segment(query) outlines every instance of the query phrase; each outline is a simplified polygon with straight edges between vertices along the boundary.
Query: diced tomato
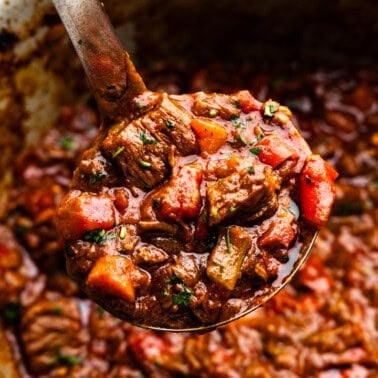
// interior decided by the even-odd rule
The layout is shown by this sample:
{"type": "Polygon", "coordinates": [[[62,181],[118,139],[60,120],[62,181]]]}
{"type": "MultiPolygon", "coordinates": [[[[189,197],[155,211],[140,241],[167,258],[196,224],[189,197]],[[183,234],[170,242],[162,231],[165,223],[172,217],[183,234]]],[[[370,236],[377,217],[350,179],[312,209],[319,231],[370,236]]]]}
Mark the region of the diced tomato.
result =
{"type": "Polygon", "coordinates": [[[205,152],[211,154],[216,152],[226,143],[227,139],[227,131],[224,127],[213,121],[205,119],[199,118],[193,118],[190,124],[194,132],[197,137],[201,152],[205,152]]]}
{"type": "Polygon", "coordinates": [[[268,135],[259,141],[255,146],[256,147],[262,150],[258,153],[259,160],[275,168],[289,158],[296,159],[298,158],[298,154],[294,148],[283,140],[284,139],[277,134],[273,133],[268,135]]]}
{"type": "Polygon", "coordinates": [[[110,255],[112,256],[103,256],[98,259],[89,274],[86,283],[88,291],[94,293],[94,295],[104,294],[121,298],[131,302],[135,301],[135,293],[132,278],[132,271],[136,269],[134,265],[128,257],[124,256],[110,255]]]}
{"type": "Polygon", "coordinates": [[[200,210],[201,202],[200,187],[202,179],[202,170],[200,166],[195,164],[183,166],[179,171],[160,192],[159,191],[155,198],[160,196],[161,203],[158,212],[161,217],[174,219],[185,220],[196,218],[200,210]]]}
{"type": "Polygon", "coordinates": [[[112,199],[108,197],[99,195],[84,193],[72,192],[64,198],[56,216],[56,222],[57,228],[61,231],[63,238],[70,240],[78,239],[87,231],[98,229],[110,229],[115,223],[115,214],[112,199]]]}
{"type": "Polygon", "coordinates": [[[248,90],[244,90],[237,93],[236,96],[237,97],[240,104],[241,109],[244,113],[248,113],[252,111],[261,110],[263,104],[254,97],[251,94],[248,90]]]}
{"type": "Polygon", "coordinates": [[[299,181],[300,201],[300,205],[302,217],[312,225],[318,228],[322,227],[327,221],[329,217],[335,197],[335,187],[334,182],[338,175],[338,173],[325,161],[318,155],[310,155],[307,159],[300,175],[299,181]]]}

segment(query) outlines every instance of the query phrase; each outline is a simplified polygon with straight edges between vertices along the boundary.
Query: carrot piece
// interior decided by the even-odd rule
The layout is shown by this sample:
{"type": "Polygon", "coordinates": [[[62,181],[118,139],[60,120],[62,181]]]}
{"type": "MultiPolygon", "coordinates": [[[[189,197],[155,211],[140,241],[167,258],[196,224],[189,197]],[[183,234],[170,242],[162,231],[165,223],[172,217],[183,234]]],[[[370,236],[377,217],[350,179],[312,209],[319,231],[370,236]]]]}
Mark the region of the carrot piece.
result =
{"type": "Polygon", "coordinates": [[[338,173],[325,161],[318,155],[310,155],[307,159],[300,175],[299,181],[300,203],[301,213],[303,218],[315,227],[320,228],[325,224],[329,217],[335,197],[335,187],[334,182],[338,175],[338,173]]]}
{"type": "Polygon", "coordinates": [[[136,268],[129,258],[125,256],[109,255],[111,256],[103,256],[98,259],[89,274],[86,282],[87,290],[95,295],[95,296],[103,294],[122,298],[130,302],[135,301],[135,292],[132,280],[132,271],[136,269],[136,268]]]}
{"type": "Polygon", "coordinates": [[[259,160],[275,168],[279,165],[285,161],[290,158],[297,159],[298,155],[295,149],[290,145],[283,140],[278,134],[273,133],[268,135],[259,141],[255,146],[255,148],[258,148],[258,156],[259,160]]]}
{"type": "Polygon", "coordinates": [[[248,113],[252,111],[261,110],[262,106],[262,102],[261,102],[251,95],[251,93],[247,90],[242,90],[236,94],[236,96],[240,104],[240,108],[244,113],[248,113]]]}
{"type": "Polygon", "coordinates": [[[89,231],[97,229],[110,229],[115,223],[115,217],[112,199],[104,196],[84,193],[77,191],[68,194],[63,200],[62,204],[58,210],[56,217],[56,224],[57,228],[65,239],[72,240],[80,238],[85,231],[89,231]]]}
{"type": "Polygon", "coordinates": [[[227,130],[222,126],[213,121],[205,119],[199,118],[193,118],[190,124],[194,132],[197,137],[201,152],[205,152],[211,154],[216,152],[226,143],[227,139],[227,130]]]}

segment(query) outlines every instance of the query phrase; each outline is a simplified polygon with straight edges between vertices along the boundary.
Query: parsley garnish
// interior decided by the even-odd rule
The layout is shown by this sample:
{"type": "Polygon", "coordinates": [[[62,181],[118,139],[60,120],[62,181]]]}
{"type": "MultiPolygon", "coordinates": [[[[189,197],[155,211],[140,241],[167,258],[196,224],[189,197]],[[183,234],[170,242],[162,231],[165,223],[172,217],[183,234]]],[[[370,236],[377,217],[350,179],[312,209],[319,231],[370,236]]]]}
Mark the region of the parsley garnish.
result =
{"type": "Polygon", "coordinates": [[[234,106],[239,109],[241,108],[241,105],[239,100],[235,100],[234,102],[234,106]]]}
{"type": "Polygon", "coordinates": [[[159,142],[155,139],[149,139],[144,131],[140,132],[139,134],[143,144],[146,145],[155,145],[159,142]]]}
{"type": "Polygon", "coordinates": [[[158,209],[161,205],[161,198],[153,198],[152,202],[153,208],[158,209]]]}
{"type": "Polygon", "coordinates": [[[242,134],[238,134],[238,138],[243,145],[247,145],[247,141],[246,140],[242,134]]]}
{"type": "Polygon", "coordinates": [[[263,139],[265,136],[263,133],[259,133],[261,134],[258,134],[256,138],[256,142],[257,142],[263,139]]]}
{"type": "Polygon", "coordinates": [[[276,102],[271,100],[269,100],[265,103],[264,110],[264,116],[269,117],[273,117],[275,112],[278,110],[279,106],[280,105],[276,102]]]}
{"type": "Polygon", "coordinates": [[[204,211],[201,216],[204,223],[207,223],[208,221],[208,215],[206,211],[204,211]]]}
{"type": "Polygon", "coordinates": [[[176,272],[173,272],[172,276],[171,277],[168,281],[168,283],[172,284],[183,283],[182,279],[178,276],[176,272]]]}
{"type": "Polygon", "coordinates": [[[12,301],[14,302],[8,302],[5,306],[3,310],[3,314],[6,320],[9,321],[15,321],[19,319],[20,313],[20,303],[16,301],[12,301]]]}
{"type": "Polygon", "coordinates": [[[145,106],[141,103],[137,101],[135,101],[135,106],[136,104],[137,109],[142,110],[145,106]]]}
{"type": "Polygon", "coordinates": [[[114,233],[106,234],[106,231],[103,229],[98,229],[94,230],[86,231],[84,235],[83,240],[96,243],[96,244],[100,244],[107,240],[113,239],[117,236],[114,233]]]}
{"type": "Polygon", "coordinates": [[[104,176],[105,178],[106,174],[102,172],[92,172],[92,176],[90,180],[90,184],[95,184],[101,181],[104,176]]]}
{"type": "Polygon", "coordinates": [[[181,304],[186,306],[190,304],[191,297],[192,293],[190,289],[184,285],[183,287],[183,291],[179,293],[176,293],[172,295],[172,303],[176,305],[180,305],[181,304]]]}
{"type": "Polygon", "coordinates": [[[143,160],[140,160],[139,163],[140,166],[147,169],[151,168],[151,163],[143,160]]]}
{"type": "Polygon", "coordinates": [[[212,117],[216,117],[219,113],[220,112],[216,109],[210,109],[209,112],[209,116],[212,117]]]}
{"type": "Polygon", "coordinates": [[[229,208],[230,213],[234,213],[237,209],[236,207],[232,206],[229,208]]]}
{"type": "Polygon", "coordinates": [[[254,147],[250,149],[251,154],[258,155],[260,152],[261,154],[262,148],[260,147],[254,147]]]}
{"type": "Polygon", "coordinates": [[[74,144],[74,141],[72,137],[65,136],[60,139],[60,146],[62,149],[67,151],[72,149],[74,144]]]}
{"type": "Polygon", "coordinates": [[[123,146],[121,147],[119,147],[112,155],[113,158],[117,157],[118,155],[124,151],[125,147],[123,146]]]}
{"type": "Polygon", "coordinates": [[[175,127],[175,126],[174,122],[170,120],[166,120],[165,123],[167,127],[167,128],[172,129],[176,128],[175,127]]]}
{"type": "Polygon", "coordinates": [[[77,365],[82,363],[83,361],[82,357],[70,355],[65,355],[58,351],[56,355],[56,362],[61,362],[59,363],[65,364],[71,366],[77,365]]]}
{"type": "Polygon", "coordinates": [[[252,166],[247,167],[246,169],[249,174],[253,174],[254,172],[254,167],[252,166]]]}
{"type": "Polygon", "coordinates": [[[242,122],[238,116],[234,115],[232,115],[230,119],[231,121],[231,122],[235,128],[246,128],[246,125],[242,122]]]}

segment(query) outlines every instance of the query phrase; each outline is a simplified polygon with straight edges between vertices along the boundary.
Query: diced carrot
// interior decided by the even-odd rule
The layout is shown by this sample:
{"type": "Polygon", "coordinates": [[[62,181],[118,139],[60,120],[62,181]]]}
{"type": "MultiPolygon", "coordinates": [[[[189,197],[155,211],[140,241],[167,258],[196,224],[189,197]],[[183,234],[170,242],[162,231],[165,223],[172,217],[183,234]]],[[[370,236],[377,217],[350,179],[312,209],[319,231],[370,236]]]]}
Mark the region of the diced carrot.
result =
{"type": "Polygon", "coordinates": [[[70,240],[78,239],[87,231],[98,229],[110,229],[115,223],[115,216],[112,199],[104,196],[73,191],[64,198],[56,216],[56,224],[57,228],[64,238],[70,240]]]}
{"type": "Polygon", "coordinates": [[[192,164],[182,167],[178,172],[168,183],[162,190],[157,193],[155,198],[160,197],[160,205],[157,211],[161,217],[182,220],[186,220],[195,218],[199,212],[201,204],[201,200],[200,187],[202,179],[202,168],[196,164],[192,164]]]}
{"type": "Polygon", "coordinates": [[[205,119],[199,118],[193,118],[190,124],[196,136],[197,136],[199,145],[202,153],[205,152],[211,154],[216,152],[226,143],[227,139],[227,131],[224,127],[213,121],[205,119]]]}
{"type": "Polygon", "coordinates": [[[248,113],[252,111],[261,110],[262,106],[262,102],[261,102],[251,95],[251,94],[248,90],[244,90],[237,93],[236,96],[240,104],[240,108],[244,113],[248,113]]]}
{"type": "Polygon", "coordinates": [[[297,159],[298,155],[295,149],[290,145],[284,141],[282,137],[275,133],[271,133],[273,134],[268,135],[259,141],[255,146],[255,148],[259,148],[258,156],[259,160],[275,168],[279,165],[285,161],[290,158],[297,159]]]}
{"type": "Polygon", "coordinates": [[[325,161],[318,155],[309,155],[301,172],[299,180],[300,202],[301,213],[303,218],[315,227],[320,228],[326,223],[329,217],[335,197],[335,187],[334,182],[338,175],[338,173],[325,161]]]}
{"type": "Polygon", "coordinates": [[[109,256],[103,256],[98,259],[89,274],[87,278],[86,284],[88,292],[95,295],[104,294],[122,298],[132,303],[135,299],[135,292],[132,280],[132,271],[136,268],[129,258],[127,256],[111,255],[109,256]]]}

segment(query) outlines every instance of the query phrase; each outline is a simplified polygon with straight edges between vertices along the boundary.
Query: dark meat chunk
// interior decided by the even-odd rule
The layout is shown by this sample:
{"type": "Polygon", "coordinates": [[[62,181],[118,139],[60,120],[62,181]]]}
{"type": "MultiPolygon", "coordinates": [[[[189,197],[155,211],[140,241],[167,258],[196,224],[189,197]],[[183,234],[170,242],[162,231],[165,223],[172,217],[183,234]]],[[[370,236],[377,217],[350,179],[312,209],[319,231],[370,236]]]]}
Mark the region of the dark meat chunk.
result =
{"type": "Polygon", "coordinates": [[[86,357],[86,344],[88,340],[88,335],[85,329],[82,328],[79,304],[75,299],[58,297],[54,294],[47,298],[43,298],[27,309],[21,320],[21,340],[32,372],[39,375],[49,373],[53,376],[57,373],[60,368],[67,369],[75,369],[75,365],[81,365],[86,357]]]}
{"type": "Polygon", "coordinates": [[[0,233],[1,237],[0,244],[0,311],[3,310],[6,320],[16,320],[18,313],[19,303],[21,298],[21,294],[27,289],[28,282],[35,278],[38,272],[35,266],[30,260],[23,249],[17,242],[9,228],[0,225],[0,233]]]}
{"type": "Polygon", "coordinates": [[[213,118],[219,115],[222,118],[228,120],[233,117],[237,117],[240,115],[241,111],[237,108],[236,103],[237,99],[233,100],[229,95],[220,94],[216,94],[208,95],[203,92],[199,92],[195,94],[194,102],[192,108],[193,113],[197,116],[209,117],[213,118]]]}
{"type": "Polygon", "coordinates": [[[133,262],[136,264],[155,264],[164,262],[168,259],[169,255],[162,249],[149,244],[145,244],[137,247],[134,252],[132,256],[133,262]]]}
{"type": "Polygon", "coordinates": [[[195,137],[189,125],[191,118],[181,107],[164,97],[162,104],[157,110],[152,111],[128,124],[122,123],[112,128],[102,143],[103,153],[114,161],[122,170],[127,180],[142,188],[150,188],[161,182],[168,175],[170,163],[174,154],[185,155],[197,152],[197,147],[195,137]]]}
{"type": "Polygon", "coordinates": [[[260,163],[255,163],[252,170],[246,169],[234,173],[212,184],[207,187],[207,194],[209,213],[209,225],[211,226],[219,223],[228,218],[233,216],[237,213],[242,212],[247,214],[247,216],[253,215],[256,209],[261,209],[262,204],[273,203],[272,199],[276,198],[275,190],[277,189],[277,182],[270,168],[260,163]]]}

